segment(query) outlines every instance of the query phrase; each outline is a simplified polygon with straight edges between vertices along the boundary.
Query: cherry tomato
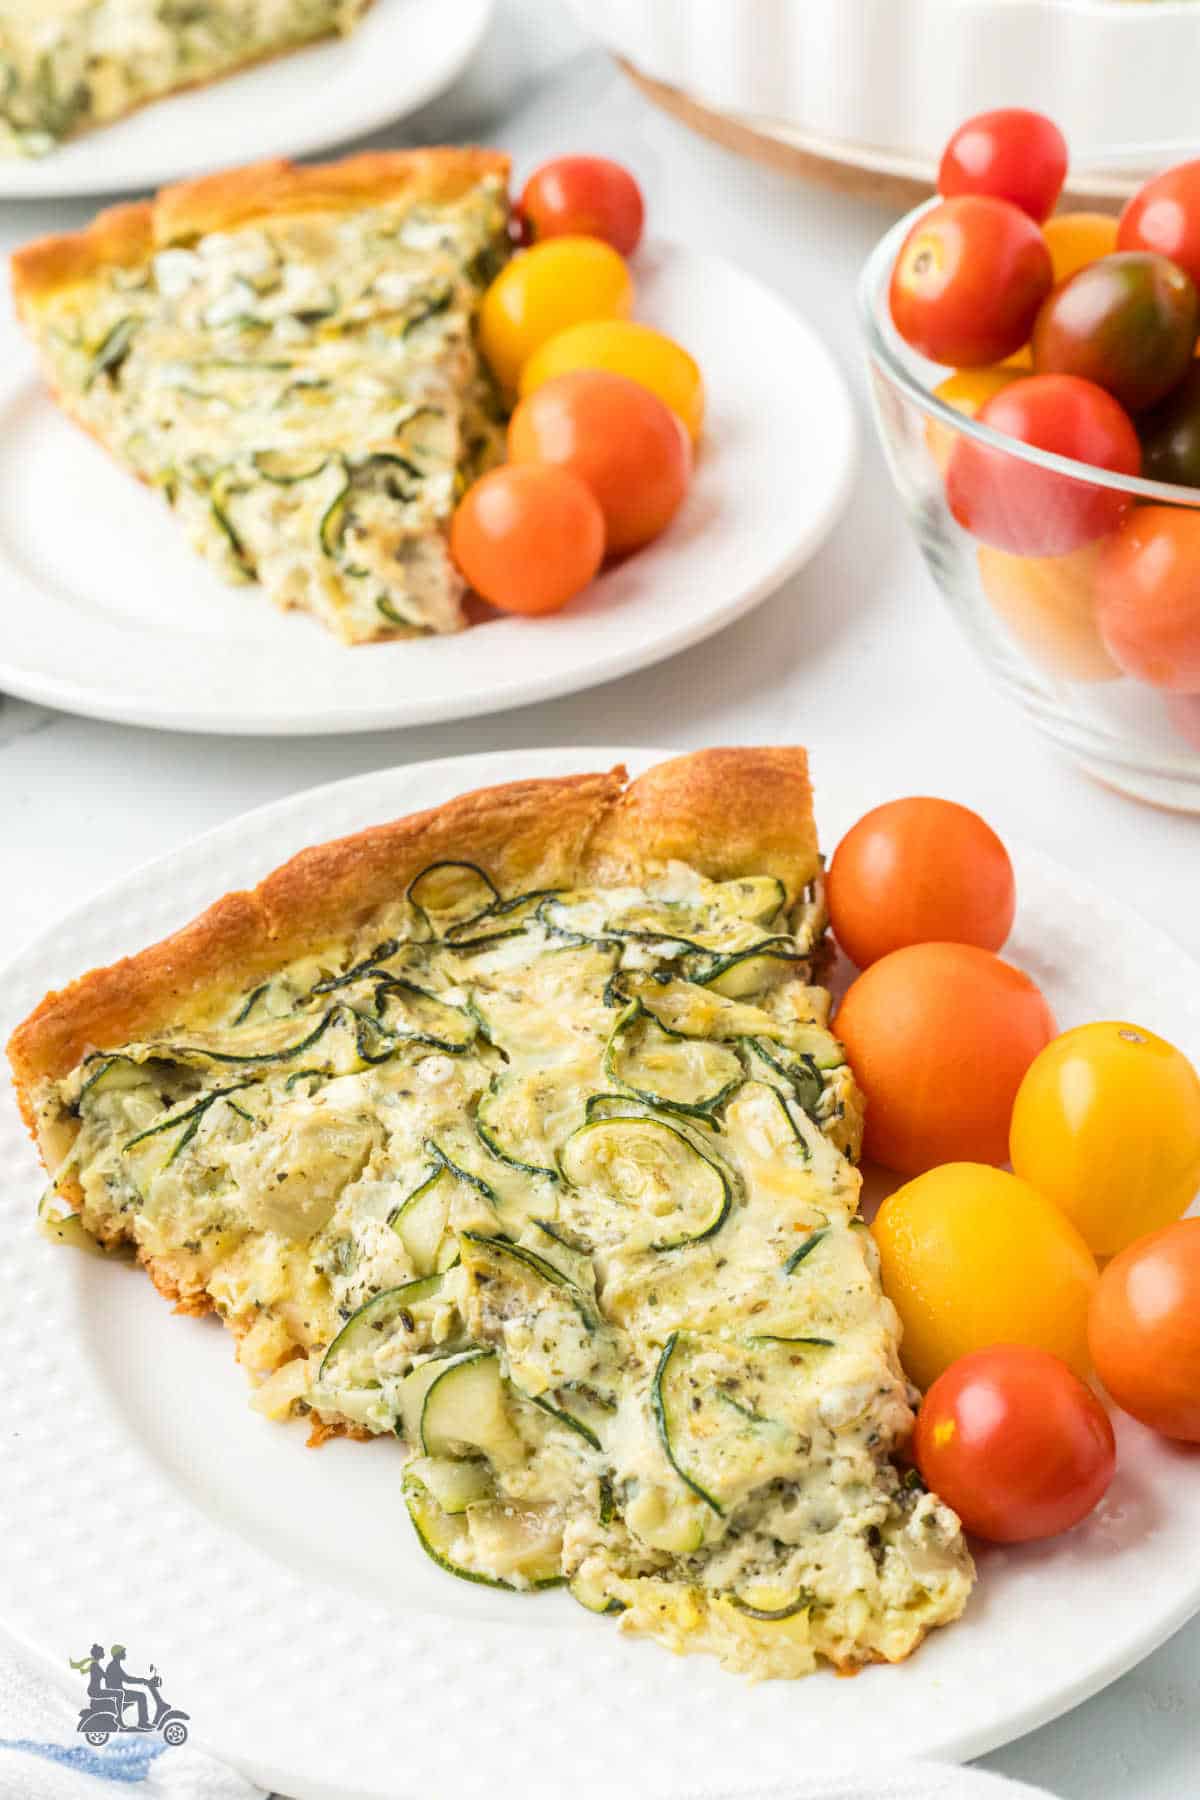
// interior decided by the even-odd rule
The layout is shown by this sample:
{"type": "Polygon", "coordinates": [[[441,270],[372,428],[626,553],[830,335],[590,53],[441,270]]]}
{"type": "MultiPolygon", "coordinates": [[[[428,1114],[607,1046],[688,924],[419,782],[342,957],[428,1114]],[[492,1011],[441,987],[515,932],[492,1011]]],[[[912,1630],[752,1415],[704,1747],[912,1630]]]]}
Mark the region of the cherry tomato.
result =
{"type": "Polygon", "coordinates": [[[914,1442],[916,1459],[926,1485],[956,1511],[969,1533],[997,1543],[1020,1543],[1070,1530],[1090,1513],[1108,1489],[1115,1471],[1116,1449],[1112,1423],[1097,1396],[1058,1358],[1039,1349],[1003,1344],[971,1354],[955,1364],[929,1389],[918,1414],[914,1442]]]}
{"type": "Polygon", "coordinates": [[[1017,350],[1029,337],[1038,309],[1052,286],[1051,256],[1040,231],[1028,216],[1007,201],[981,196],[964,196],[937,204],[914,224],[900,249],[891,278],[889,301],[893,323],[906,342],[932,361],[964,367],[997,363],[1017,350]]]}
{"type": "Polygon", "coordinates": [[[562,236],[590,236],[606,240],[622,257],[630,257],[641,239],[645,208],[639,185],[628,170],[614,161],[594,156],[564,156],[541,165],[529,178],[520,196],[517,211],[529,242],[562,236]]]}
{"type": "Polygon", "coordinates": [[[605,519],[607,550],[615,555],[634,550],[659,535],[676,512],[688,489],[692,458],[690,441],[679,417],[657,396],[628,378],[606,371],[580,371],[561,376],[539,387],[517,407],[509,426],[508,447],[511,464],[546,463],[569,469],[584,481],[600,504],[605,519]]]}
{"type": "Polygon", "coordinates": [[[1088,1371],[1087,1316],[1097,1277],[1096,1263],[1079,1233],[1051,1202],[1008,1172],[977,1163],[955,1162],[928,1171],[892,1194],[881,1206],[871,1229],[880,1255],[882,1284],[903,1322],[902,1362],[918,1386],[927,1387],[958,1357],[1000,1341],[1029,1344],[1059,1356],[1081,1375],[1088,1371]]]}
{"type": "Polygon", "coordinates": [[[1045,220],[1042,230],[1051,254],[1054,281],[1056,285],[1066,280],[1080,269],[1104,256],[1112,254],[1117,249],[1117,221],[1114,216],[1098,212],[1079,211],[1058,214],[1045,220]]]}
{"type": "Polygon", "coordinates": [[[1075,374],[1106,389],[1129,411],[1136,412],[1153,405],[1175,386],[1191,366],[1200,320],[1200,300],[1190,279],[1167,259],[1144,252],[1126,252],[1093,262],[1053,290],[1039,311],[1032,336],[1034,368],[1039,373],[1075,374]]]}
{"type": "Polygon", "coordinates": [[[1105,1267],[1090,1306],[1089,1343],[1097,1372],[1116,1403],[1143,1423],[1170,1437],[1200,1444],[1200,1219],[1188,1218],[1135,1241],[1105,1267]]]}
{"type": "Polygon", "coordinates": [[[1122,673],[1104,646],[1097,621],[1096,572],[1102,546],[1094,543],[1059,557],[1021,557],[981,544],[977,557],[981,585],[986,598],[1031,661],[1059,679],[1087,682],[1113,680],[1122,673]]]}
{"type": "Polygon", "coordinates": [[[704,413],[704,384],[698,365],[682,346],[648,326],[634,321],[613,319],[586,322],[558,334],[535,353],[522,372],[520,388],[522,399],[548,380],[580,368],[601,369],[626,376],[646,386],[678,414],[694,442],[700,436],[704,413]]]}
{"type": "Polygon", "coordinates": [[[868,1157],[904,1174],[917,1174],[943,1162],[963,1160],[1002,1163],[1007,1160],[1009,1120],[1017,1088],[1034,1058],[1056,1034],[1055,1018],[1035,983],[985,949],[960,943],[915,944],[888,954],[857,977],[840,1004],[835,1027],[867,1100],[865,1147],[868,1157]]]}
{"type": "Polygon", "coordinates": [[[541,345],[565,329],[584,320],[626,317],[633,303],[633,285],[624,261],[609,245],[590,237],[556,237],[514,257],[490,285],[481,302],[479,321],[480,346],[499,383],[508,390],[515,389],[523,366],[541,345]]]}
{"type": "Polygon", "coordinates": [[[1200,693],[1171,695],[1166,699],[1166,710],[1171,723],[1182,739],[1195,749],[1200,751],[1200,693]]]}
{"type": "Polygon", "coordinates": [[[860,969],[907,945],[929,942],[966,943],[997,951],[1009,935],[1015,911],[1015,885],[1011,862],[1000,839],[978,814],[958,804],[937,798],[909,798],[886,803],[868,813],[844,836],[832,859],[827,882],[827,899],[834,932],[843,950],[860,969]]]}
{"type": "Polygon", "coordinates": [[[1098,623],[1106,645],[1116,662],[1130,675],[1153,685],[1179,693],[1200,693],[1200,511],[1148,504],[1134,510],[1110,543],[1105,546],[1097,568],[1098,623]]]}
{"type": "Polygon", "coordinates": [[[1170,258],[1200,286],[1200,159],[1177,165],[1147,182],[1127,204],[1119,220],[1117,242],[1119,250],[1148,250],[1170,258]]]}
{"type": "MultiPolygon", "coordinates": [[[[1012,366],[997,365],[957,371],[935,387],[934,394],[946,404],[967,417],[974,417],[982,406],[997,393],[1020,377],[1020,372],[1012,366]]],[[[932,418],[926,421],[926,441],[940,473],[944,476],[958,434],[954,429],[932,418]]]]}
{"type": "Polygon", "coordinates": [[[1143,452],[1142,474],[1149,479],[1200,488],[1200,363],[1194,363],[1177,386],[1137,423],[1143,452]]]}
{"type": "MultiPolygon", "coordinates": [[[[1061,556],[1113,531],[1131,504],[1128,494],[1054,471],[961,437],[955,447],[946,477],[947,499],[955,519],[969,532],[996,548],[1027,556],[1061,556]]],[[[1112,396],[1094,384],[1071,375],[1035,375],[1007,386],[980,409],[978,421],[1029,446],[1123,475],[1138,475],[1142,455],[1133,423],[1112,396]]]]}
{"type": "Polygon", "coordinates": [[[584,482],[567,470],[539,465],[499,467],[473,484],[460,501],[451,524],[451,553],[466,581],[485,599],[504,611],[536,615],[557,611],[596,575],[604,554],[604,521],[600,506],[584,482]]]}
{"type": "Polygon", "coordinates": [[[1064,1211],[1098,1255],[1113,1255],[1139,1236],[1181,1217],[1200,1188],[1200,1078],[1182,1052],[1142,1027],[1119,1021],[1086,1025],[1067,1031],[1041,1052],[1024,1076],[1013,1107],[1010,1146],[1013,1170],[1064,1211]]]}
{"type": "Polygon", "coordinates": [[[973,1162],[953,1162],[928,1171],[894,1192],[880,1207],[871,1230],[880,1253],[882,1286],[902,1317],[902,1362],[918,1386],[928,1387],[957,1357],[1000,1341],[1028,1343],[1061,1357],[1081,1375],[1089,1368],[1086,1335],[1088,1307],[1097,1276],[1095,1261],[1077,1230],[1049,1201],[1008,1172],[973,1162]]]}
{"type": "Polygon", "coordinates": [[[1027,109],[1014,108],[985,112],[965,122],[951,137],[941,157],[937,186],[941,196],[984,195],[1012,202],[1038,224],[1050,214],[1062,189],[1068,162],[1067,143],[1052,120],[1027,109]]]}

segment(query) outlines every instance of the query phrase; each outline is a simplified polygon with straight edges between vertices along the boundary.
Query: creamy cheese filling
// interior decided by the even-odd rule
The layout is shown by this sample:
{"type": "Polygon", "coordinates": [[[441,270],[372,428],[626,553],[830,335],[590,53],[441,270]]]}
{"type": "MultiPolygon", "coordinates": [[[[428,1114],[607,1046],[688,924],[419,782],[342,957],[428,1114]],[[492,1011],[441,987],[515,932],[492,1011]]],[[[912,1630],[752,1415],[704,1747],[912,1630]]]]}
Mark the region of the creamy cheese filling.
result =
{"type": "Polygon", "coordinates": [[[0,0],[0,153],[42,155],[79,130],[111,121],[147,100],[225,73],[237,66],[331,33],[351,31],[370,0],[0,0]]]}
{"type": "Polygon", "coordinates": [[[911,1395],[897,1361],[898,1317],[880,1290],[874,1245],[857,1214],[860,1103],[810,967],[825,922],[817,892],[789,914],[772,878],[713,883],[676,864],[645,887],[501,897],[479,869],[437,864],[352,942],[324,947],[232,1001],[227,996],[155,1040],[98,1050],[44,1100],[48,1117],[79,1125],[61,1185],[99,1239],[135,1243],[161,1285],[186,1300],[210,1299],[238,1333],[262,1410],[406,1438],[408,1507],[425,1548],[452,1573],[515,1589],[568,1581],[578,1600],[680,1650],[707,1649],[750,1674],[804,1674],[821,1654],[843,1665],[907,1655],[928,1628],[962,1611],[973,1576],[956,1518],[892,1460],[911,1430],[911,1395]]]}
{"type": "Polygon", "coordinates": [[[112,269],[54,295],[35,315],[39,345],[71,413],[174,506],[195,547],[231,581],[259,581],[278,605],[310,611],[348,643],[458,629],[464,585],[450,560],[444,531],[461,488],[501,455],[502,409],[474,346],[473,321],[480,293],[507,255],[507,208],[501,182],[489,178],[451,204],[386,203],[361,209],[276,216],[162,251],[145,266],[112,269]]]}

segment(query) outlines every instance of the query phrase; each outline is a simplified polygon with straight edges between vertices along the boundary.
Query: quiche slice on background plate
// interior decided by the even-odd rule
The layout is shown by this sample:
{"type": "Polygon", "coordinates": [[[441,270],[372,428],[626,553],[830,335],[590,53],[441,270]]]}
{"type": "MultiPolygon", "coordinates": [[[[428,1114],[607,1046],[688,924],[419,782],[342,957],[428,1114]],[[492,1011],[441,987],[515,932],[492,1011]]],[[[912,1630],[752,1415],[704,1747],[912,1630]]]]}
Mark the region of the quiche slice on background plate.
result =
{"type": "Polygon", "coordinates": [[[193,545],[228,581],[259,582],[279,607],[310,612],[347,644],[456,630],[465,586],[450,561],[445,532],[459,490],[503,452],[503,412],[474,344],[473,321],[479,296],[508,254],[507,159],[488,151],[437,149],[371,154],[308,169],[277,161],[207,177],[101,213],[84,231],[40,240],[15,254],[12,266],[16,305],[62,407],[132,473],[165,496],[193,545]]]}
{"type": "Polygon", "coordinates": [[[874,1246],[858,1215],[861,1098],[827,1022],[830,997],[819,984],[825,921],[805,753],[788,749],[707,751],[659,764],[630,784],[622,771],[494,787],[298,855],[251,892],[232,893],[172,938],[47,997],[9,1044],[22,1109],[53,1179],[46,1230],[130,1249],[183,1311],[216,1311],[235,1335],[262,1413],[307,1418],[312,1437],[402,1435],[409,1450],[402,1491],[421,1544],[449,1575],[513,1592],[567,1583],[583,1605],[678,1651],[705,1650],[749,1675],[805,1675],[821,1658],[843,1669],[902,1658],[964,1608],[974,1575],[956,1516],[897,1467],[915,1399],[897,1362],[898,1319],[880,1288],[874,1246]]]}
{"type": "Polygon", "coordinates": [[[350,33],[372,0],[98,0],[5,0],[0,9],[0,72],[4,83],[0,106],[0,153],[41,157],[68,138],[121,117],[146,102],[218,77],[328,35],[350,33]]]}

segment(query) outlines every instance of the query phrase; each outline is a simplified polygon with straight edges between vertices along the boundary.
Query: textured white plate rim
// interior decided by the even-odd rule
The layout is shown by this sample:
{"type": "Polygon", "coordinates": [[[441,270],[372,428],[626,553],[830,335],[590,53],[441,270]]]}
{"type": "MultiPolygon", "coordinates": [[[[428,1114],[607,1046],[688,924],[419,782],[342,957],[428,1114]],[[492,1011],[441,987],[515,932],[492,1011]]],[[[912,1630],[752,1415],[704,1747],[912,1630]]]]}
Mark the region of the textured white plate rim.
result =
{"type": "MultiPolygon", "coordinates": [[[[18,1411],[25,1400],[21,1462],[11,1459],[8,1482],[0,1484],[0,1522],[14,1557],[6,1624],[40,1655],[79,1654],[48,1621],[68,1615],[79,1631],[117,1592],[124,1611],[159,1659],[179,1668],[195,1644],[232,1644],[251,1664],[252,1676],[236,1689],[244,1717],[215,1732],[197,1722],[197,1740],[298,1800],[396,1800],[394,1766],[371,1762],[349,1718],[335,1777],[317,1750],[325,1736],[296,1742],[304,1723],[278,1707],[302,1644],[318,1640],[365,1659],[380,1630],[389,1631],[401,1659],[435,1643],[442,1622],[373,1607],[318,1582],[298,1583],[179,1493],[129,1435],[128,1419],[105,1405],[103,1384],[87,1364],[94,1346],[81,1339],[73,1305],[93,1265],[46,1266],[46,1246],[15,1237],[6,1273],[12,1303],[46,1279],[44,1294],[30,1293],[30,1305],[76,1323],[75,1336],[54,1353],[15,1323],[6,1354],[18,1411]],[[145,1554],[136,1598],[113,1580],[96,1465],[107,1489],[129,1466],[142,1474],[147,1503],[166,1508],[164,1555],[145,1554]],[[68,1445],[53,1428],[39,1428],[33,1395],[54,1392],[56,1359],[70,1371],[79,1409],[68,1445]],[[59,1490],[66,1470],[73,1471],[73,1504],[102,1529],[99,1543],[60,1509],[46,1513],[44,1496],[59,1490]],[[204,1587],[178,1589],[178,1557],[168,1553],[176,1533],[205,1569],[204,1587]],[[192,1612],[181,1628],[172,1608],[172,1593],[192,1612]],[[89,1588],[81,1608],[64,1596],[83,1583],[89,1588]],[[253,1606],[241,1590],[248,1577],[259,1582],[253,1606]],[[215,1545],[223,1554],[216,1566],[204,1554],[215,1545]],[[194,1611],[201,1594],[209,1615],[194,1611]],[[53,1553],[52,1573],[39,1566],[53,1553]]],[[[1075,1639],[1076,1662],[1065,1665],[1052,1650],[1053,1686],[989,1715],[977,1689],[1021,1673],[994,1667],[968,1618],[897,1670],[868,1670],[854,1684],[815,1681],[748,1688],[714,1673],[703,1658],[680,1664],[645,1645],[626,1646],[588,1620],[578,1674],[595,1698],[611,1683],[628,1711],[631,1679],[653,1691],[660,1736],[668,1740],[681,1715],[670,1672],[686,1669],[694,1685],[718,1694],[725,1719],[741,1710],[749,1734],[765,1695],[787,1694],[787,1756],[810,1705],[819,1705],[835,1738],[842,1709],[862,1696],[893,1701],[924,1714],[897,1753],[961,1760],[981,1754],[1050,1720],[1096,1692],[1145,1657],[1200,1608],[1200,1556],[1172,1560],[1172,1596],[1148,1617],[1114,1585],[1116,1569],[1095,1574],[1096,1558],[1164,1535],[1170,1519],[1124,1543],[1120,1507],[1087,1551],[1111,1630],[1075,1639]]],[[[157,929],[171,929],[227,882],[251,882],[300,845],[491,781],[607,767],[624,760],[634,773],[671,753],[661,750],[575,748],[485,754],[404,766],[317,788],[244,815],[126,877],[55,925],[3,972],[7,1026],[50,981],[61,981],[84,962],[143,941],[136,906],[149,907],[157,929]]],[[[1200,970],[1167,936],[1036,852],[1013,845],[1020,887],[1040,906],[1077,910],[1098,920],[1112,961],[1134,954],[1149,993],[1168,993],[1184,1026],[1176,1033],[1194,1055],[1200,1045],[1200,970]]],[[[453,1678],[469,1714],[477,1671],[489,1694],[502,1677],[487,1665],[490,1650],[519,1662],[533,1688],[547,1700],[563,1658],[565,1618],[547,1627],[522,1615],[496,1628],[489,1620],[454,1638],[463,1656],[453,1678]]],[[[1128,1421],[1117,1420],[1123,1459],[1145,1486],[1147,1470],[1183,1517],[1200,1518],[1200,1470],[1128,1421]]],[[[1038,1564],[1079,1559],[1061,1544],[1032,1559],[1005,1552],[980,1589],[984,1611],[1011,1586],[1024,1624],[1027,1589],[1036,1594],[1038,1564]]],[[[648,1775],[639,1800],[687,1791],[753,1792],[763,1777],[745,1770],[744,1738],[738,1779],[728,1780],[707,1762],[702,1779],[648,1775]]],[[[0,1193],[25,1210],[32,1192],[28,1149],[0,1161],[0,1193]]],[[[504,1800],[521,1792],[551,1793],[491,1760],[484,1790],[504,1800]]],[[[357,1698],[358,1667],[338,1689],[337,1672],[324,1665],[331,1706],[357,1698]]],[[[591,1800],[611,1791],[605,1774],[591,1781],[581,1769],[574,1791],[591,1800]]],[[[1034,1636],[1072,1628],[1068,1620],[1029,1621],[1031,1658],[1038,1652],[1034,1636]]],[[[7,1092],[0,1103],[0,1139],[12,1134],[14,1108],[7,1092]]],[[[1041,980],[1051,974],[1026,947],[1020,959],[1041,980]]],[[[1071,1590],[1086,1626],[1087,1586],[1071,1590]]],[[[420,1769],[409,1754],[413,1794],[421,1790],[420,1769]]],[[[604,1770],[622,1747],[606,1741],[604,1770]]]]}
{"type": "MultiPolygon", "coordinates": [[[[244,628],[269,634],[227,647],[218,637],[194,639],[138,619],[85,615],[0,534],[0,565],[8,575],[11,602],[0,616],[0,688],[34,702],[106,720],[163,729],[256,735],[314,735],[403,727],[509,709],[598,684],[690,648],[762,602],[815,554],[848,500],[858,462],[858,423],[844,376],[815,330],[771,289],[719,257],[653,241],[638,255],[639,316],[692,342],[705,366],[712,430],[702,445],[693,488],[679,517],[660,541],[602,576],[576,606],[551,620],[496,619],[449,638],[386,646],[342,647],[306,620],[261,614],[244,628]],[[73,677],[61,674],[62,645],[82,629],[90,633],[73,677]],[[731,307],[756,324],[722,355],[723,325],[731,307]],[[805,448],[807,485],[795,490],[797,416],[805,448]],[[729,584],[705,573],[714,552],[729,560],[729,584]],[[35,646],[26,622],[43,616],[44,640],[35,646]],[[755,480],[738,490],[748,458],[755,480]]],[[[0,388],[0,417],[51,407],[34,374],[22,372],[0,388]]],[[[102,453],[62,421],[61,429],[99,472],[102,453]]],[[[239,605],[268,610],[264,597],[234,590],[239,605]]],[[[170,520],[180,542],[170,548],[194,571],[195,558],[170,520]]],[[[20,460],[26,440],[10,432],[7,458],[20,460]]],[[[135,493],[137,503],[158,507],[154,497],[135,493]]]]}
{"type": "Polygon", "coordinates": [[[269,156],[305,154],[378,129],[421,108],[456,79],[478,48],[494,13],[496,0],[433,0],[439,35],[430,41],[432,53],[417,79],[404,80],[404,53],[412,26],[435,22],[428,0],[423,21],[408,0],[375,0],[371,12],[350,38],[319,42],[191,90],[150,103],[127,118],[76,139],[44,159],[0,158],[0,198],[25,199],[148,190],[165,183],[209,172],[216,161],[224,167],[269,156]],[[337,86],[338,105],[330,108],[328,71],[345,67],[352,78],[344,93],[337,86]],[[214,157],[211,127],[217,120],[232,124],[237,135],[221,139],[220,153],[214,157]],[[293,96],[303,84],[325,101],[297,111],[293,96]],[[281,123],[279,98],[285,94],[291,104],[281,123]]]}

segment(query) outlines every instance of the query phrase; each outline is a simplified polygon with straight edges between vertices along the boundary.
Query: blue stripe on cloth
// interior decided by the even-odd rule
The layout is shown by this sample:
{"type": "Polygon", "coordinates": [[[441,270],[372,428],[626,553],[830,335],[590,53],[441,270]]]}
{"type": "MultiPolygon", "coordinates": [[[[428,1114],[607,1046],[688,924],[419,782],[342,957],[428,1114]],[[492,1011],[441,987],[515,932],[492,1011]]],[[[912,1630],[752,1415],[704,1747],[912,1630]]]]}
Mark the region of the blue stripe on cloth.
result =
{"type": "Polygon", "coordinates": [[[112,1782],[132,1784],[147,1780],[151,1765],[166,1748],[161,1740],[138,1737],[130,1742],[117,1742],[98,1750],[84,1745],[66,1746],[28,1740],[0,1740],[0,1750],[14,1750],[37,1756],[84,1774],[112,1782]]]}

